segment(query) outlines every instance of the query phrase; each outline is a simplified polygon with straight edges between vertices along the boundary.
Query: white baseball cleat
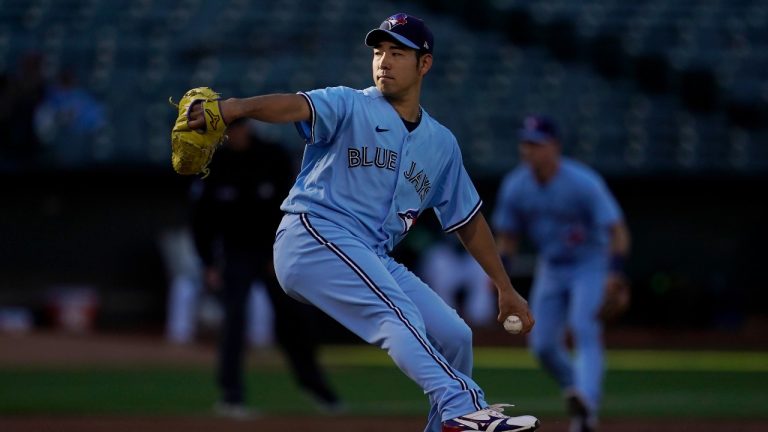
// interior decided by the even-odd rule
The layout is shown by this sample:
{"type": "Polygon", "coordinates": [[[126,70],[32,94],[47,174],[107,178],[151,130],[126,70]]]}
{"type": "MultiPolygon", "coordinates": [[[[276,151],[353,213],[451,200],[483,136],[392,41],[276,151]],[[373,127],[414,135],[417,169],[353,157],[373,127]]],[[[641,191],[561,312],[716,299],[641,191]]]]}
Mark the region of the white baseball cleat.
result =
{"type": "Polygon", "coordinates": [[[495,432],[507,432],[534,431],[538,428],[540,423],[538,419],[532,416],[527,415],[515,417],[511,417],[503,414],[504,408],[512,405],[504,404],[492,405],[485,409],[465,415],[443,422],[442,427],[442,432],[457,432],[472,431],[495,432]]]}

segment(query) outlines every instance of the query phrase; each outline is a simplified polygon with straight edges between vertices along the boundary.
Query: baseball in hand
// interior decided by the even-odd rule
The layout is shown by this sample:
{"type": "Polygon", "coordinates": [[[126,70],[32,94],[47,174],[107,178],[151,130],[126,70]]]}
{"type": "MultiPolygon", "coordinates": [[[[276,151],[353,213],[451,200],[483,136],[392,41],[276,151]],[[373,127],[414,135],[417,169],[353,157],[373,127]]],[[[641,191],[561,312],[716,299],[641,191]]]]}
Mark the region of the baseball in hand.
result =
{"type": "Polygon", "coordinates": [[[520,318],[516,315],[509,315],[505,320],[503,324],[505,330],[512,334],[519,334],[523,328],[523,324],[520,318]]]}

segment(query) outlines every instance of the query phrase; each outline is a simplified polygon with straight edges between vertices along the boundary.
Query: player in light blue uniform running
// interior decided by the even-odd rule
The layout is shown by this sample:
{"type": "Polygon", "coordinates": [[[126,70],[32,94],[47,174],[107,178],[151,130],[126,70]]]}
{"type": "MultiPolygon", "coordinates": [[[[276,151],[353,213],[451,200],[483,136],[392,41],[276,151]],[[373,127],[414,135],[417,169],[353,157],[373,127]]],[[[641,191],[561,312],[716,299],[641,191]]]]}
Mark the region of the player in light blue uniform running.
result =
{"type": "Polygon", "coordinates": [[[604,288],[622,278],[622,265],[629,250],[629,235],[619,206],[599,175],[587,166],[561,155],[561,148],[555,123],[547,117],[531,116],[526,118],[520,133],[520,152],[524,162],[505,177],[501,185],[492,221],[498,236],[498,244],[504,254],[511,257],[517,254],[519,235],[527,234],[538,251],[539,258],[531,295],[531,306],[538,323],[530,336],[530,344],[534,353],[546,370],[553,375],[564,392],[572,419],[570,432],[595,431],[600,398],[603,367],[602,325],[597,315],[603,299],[604,288]],[[571,331],[575,345],[575,355],[572,362],[565,344],[565,328],[571,331]]]}
{"type": "MultiPolygon", "coordinates": [[[[491,231],[479,210],[482,202],[464,167],[457,141],[450,131],[428,115],[419,105],[421,83],[432,64],[433,36],[422,20],[405,14],[396,14],[366,35],[366,44],[373,48],[372,68],[375,86],[360,91],[340,86],[291,95],[281,94],[221,101],[221,112],[226,121],[245,116],[274,123],[295,122],[306,146],[300,174],[281,208],[287,213],[276,233],[274,260],[276,273],[284,290],[293,297],[315,305],[363,339],[386,350],[400,369],[420,386],[429,397],[431,409],[426,430],[431,432],[488,431],[535,431],[539,421],[533,416],[508,417],[500,406],[488,406],[478,385],[472,379],[472,336],[469,327],[436,294],[404,266],[394,261],[387,253],[406,235],[422,211],[433,207],[446,232],[456,232],[470,253],[475,257],[497,286],[501,321],[510,314],[520,315],[526,333],[534,325],[525,300],[514,290],[502,266],[491,231]]],[[[190,126],[194,128],[201,123],[198,105],[190,111],[190,126]]]]}

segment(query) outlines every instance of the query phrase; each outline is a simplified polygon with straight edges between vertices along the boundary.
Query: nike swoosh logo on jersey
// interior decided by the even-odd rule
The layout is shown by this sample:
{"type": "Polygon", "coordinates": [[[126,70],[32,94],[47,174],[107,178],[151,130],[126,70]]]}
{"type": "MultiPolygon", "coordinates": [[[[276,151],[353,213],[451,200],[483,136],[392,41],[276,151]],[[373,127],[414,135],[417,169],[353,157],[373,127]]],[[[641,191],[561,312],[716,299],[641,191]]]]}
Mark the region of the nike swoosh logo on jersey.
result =
{"type": "Polygon", "coordinates": [[[389,129],[381,128],[377,125],[375,128],[376,132],[384,132],[389,131],[389,129]]]}

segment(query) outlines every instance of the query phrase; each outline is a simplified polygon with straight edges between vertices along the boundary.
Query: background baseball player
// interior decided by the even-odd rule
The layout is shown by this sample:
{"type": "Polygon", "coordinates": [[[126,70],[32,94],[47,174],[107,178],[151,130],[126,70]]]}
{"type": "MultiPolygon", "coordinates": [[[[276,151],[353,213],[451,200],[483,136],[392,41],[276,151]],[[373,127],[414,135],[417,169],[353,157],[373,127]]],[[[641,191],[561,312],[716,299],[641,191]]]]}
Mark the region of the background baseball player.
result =
{"type": "Polygon", "coordinates": [[[340,408],[338,397],[330,387],[317,359],[318,335],[316,330],[317,310],[288,297],[280,288],[273,272],[271,244],[275,229],[282,217],[278,206],[290,187],[294,170],[290,155],[278,144],[269,142],[252,133],[249,127],[250,120],[243,118],[231,122],[227,128],[228,139],[212,164],[211,176],[196,180],[192,186],[191,224],[197,251],[204,266],[206,285],[217,293],[225,312],[219,339],[216,379],[221,393],[216,409],[220,414],[235,417],[247,416],[245,368],[247,307],[253,280],[263,282],[273,308],[276,340],[285,354],[298,385],[324,410],[335,411],[340,408]],[[300,334],[294,331],[296,322],[307,323],[307,328],[300,334]]]}
{"type": "Polygon", "coordinates": [[[595,431],[603,373],[602,323],[599,316],[604,297],[604,287],[611,291],[623,284],[623,265],[629,250],[629,235],[619,206],[599,175],[591,169],[562,155],[557,128],[551,119],[541,116],[531,116],[525,119],[519,134],[519,149],[523,163],[505,177],[501,186],[493,219],[494,228],[499,233],[498,244],[504,254],[512,258],[517,252],[519,234],[527,234],[538,250],[539,257],[531,297],[531,306],[538,322],[530,337],[530,346],[537,358],[563,389],[571,416],[571,432],[595,431]],[[566,346],[565,329],[571,330],[576,354],[571,361],[566,346]]]}
{"type": "Polygon", "coordinates": [[[499,321],[514,313],[522,319],[524,333],[534,325],[525,300],[514,290],[502,266],[489,227],[479,210],[482,202],[465,169],[455,137],[419,106],[422,80],[433,64],[433,35],[421,19],[401,13],[387,18],[380,27],[369,32],[364,42],[373,49],[372,69],[375,86],[364,90],[336,87],[295,94],[276,94],[215,102],[190,102],[189,129],[218,128],[219,112],[224,122],[244,117],[277,123],[294,122],[307,144],[300,174],[281,208],[287,213],[277,231],[274,247],[275,271],[284,290],[293,297],[314,304],[363,339],[386,350],[398,367],[425,391],[431,404],[427,430],[449,432],[472,430],[515,431],[536,430],[539,421],[533,416],[507,417],[500,406],[488,406],[478,385],[471,379],[472,361],[471,331],[452,309],[405,267],[387,255],[406,234],[422,211],[433,207],[445,232],[456,232],[468,250],[489,274],[499,291],[499,321]]]}

